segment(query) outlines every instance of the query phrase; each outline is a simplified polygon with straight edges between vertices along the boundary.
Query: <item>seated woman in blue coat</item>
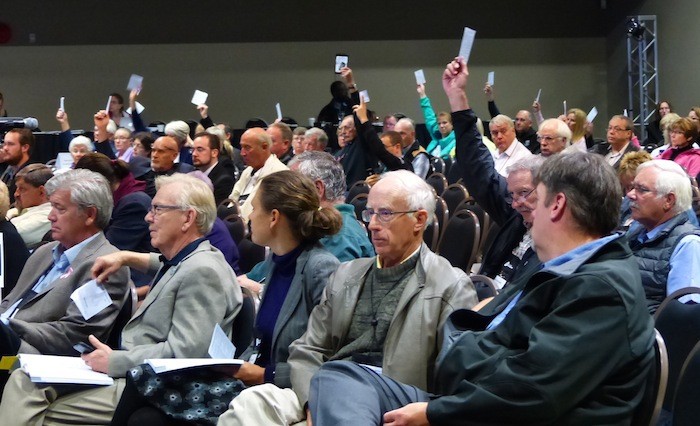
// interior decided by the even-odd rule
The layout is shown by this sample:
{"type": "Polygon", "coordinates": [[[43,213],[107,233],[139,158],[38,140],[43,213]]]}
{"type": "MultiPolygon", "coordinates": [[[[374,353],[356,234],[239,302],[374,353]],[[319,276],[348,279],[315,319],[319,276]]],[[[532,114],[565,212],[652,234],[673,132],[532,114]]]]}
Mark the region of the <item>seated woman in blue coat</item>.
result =
{"type": "MultiPolygon", "coordinates": [[[[238,382],[215,397],[219,404],[205,400],[215,393],[207,391],[206,386],[221,388],[220,382],[190,386],[191,382],[171,387],[172,382],[161,376],[160,389],[143,389],[154,382],[128,374],[127,386],[114,416],[112,425],[171,424],[179,422],[191,422],[199,424],[216,424],[218,416],[227,409],[229,401],[245,387],[265,383],[273,383],[280,387],[291,387],[287,361],[289,345],[305,332],[310,313],[318,303],[330,276],[337,268],[339,261],[318,243],[321,238],[338,232],[342,223],[341,215],[334,209],[321,207],[318,194],[312,181],[299,173],[291,171],[281,171],[265,177],[252,201],[253,211],[250,216],[252,239],[257,244],[270,247],[271,253],[265,262],[266,279],[255,323],[256,341],[240,358],[246,361],[234,375],[238,382]],[[204,404],[208,410],[197,410],[195,406],[204,404]],[[180,396],[173,399],[174,392],[180,396]]],[[[152,375],[143,364],[138,374],[152,375]]]]}

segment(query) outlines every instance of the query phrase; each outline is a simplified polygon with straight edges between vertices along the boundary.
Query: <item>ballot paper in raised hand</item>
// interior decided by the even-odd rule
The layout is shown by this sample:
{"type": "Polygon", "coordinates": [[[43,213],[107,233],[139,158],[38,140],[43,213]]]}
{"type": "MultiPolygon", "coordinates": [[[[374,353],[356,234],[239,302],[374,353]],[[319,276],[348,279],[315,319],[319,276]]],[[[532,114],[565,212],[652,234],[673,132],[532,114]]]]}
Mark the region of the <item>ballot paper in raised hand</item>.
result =
{"type": "Polygon", "coordinates": [[[201,105],[206,103],[208,97],[208,93],[199,90],[195,90],[194,94],[192,98],[191,103],[197,106],[201,105]]]}
{"type": "Polygon", "coordinates": [[[563,115],[565,115],[566,117],[568,109],[567,108],[567,102],[565,99],[563,102],[563,111],[564,109],[563,115]]]}
{"type": "Polygon", "coordinates": [[[60,97],[59,108],[60,110],[65,111],[65,97],[60,97]]]}
{"type": "Polygon", "coordinates": [[[76,305],[85,319],[88,320],[107,307],[111,305],[112,301],[108,293],[103,286],[93,279],[78,288],[72,293],[70,297],[76,305]]]}
{"type": "Polygon", "coordinates": [[[587,116],[587,121],[592,123],[598,113],[598,111],[596,107],[593,107],[589,112],[587,116]]]}
{"type": "Polygon", "coordinates": [[[360,91],[359,96],[361,100],[365,103],[366,103],[370,102],[370,98],[367,90],[362,90],[364,91],[360,91]]]}
{"type": "Polygon", "coordinates": [[[109,115],[110,107],[112,98],[111,94],[108,98],[108,100],[105,110],[109,115]]]}
{"type": "Polygon", "coordinates": [[[230,339],[217,322],[214,329],[208,351],[209,357],[216,359],[234,359],[236,349],[230,339]]]}
{"type": "MultiPolygon", "coordinates": [[[[135,103],[137,113],[140,114],[145,110],[145,107],[137,101],[136,100],[136,105],[135,103]]],[[[130,106],[126,111],[128,114],[132,114],[132,110],[130,106]]]]}
{"type": "Polygon", "coordinates": [[[417,85],[423,85],[427,82],[426,81],[423,69],[420,69],[414,72],[416,80],[417,85]]]}
{"type": "Polygon", "coordinates": [[[276,106],[277,119],[281,121],[282,120],[283,116],[282,117],[281,107],[280,103],[276,103],[275,108],[276,106]]]}
{"type": "Polygon", "coordinates": [[[492,86],[494,85],[495,77],[495,73],[496,72],[492,71],[488,73],[487,81],[488,85],[492,86]]]}
{"type": "Polygon", "coordinates": [[[127,87],[127,90],[130,91],[135,89],[140,91],[142,87],[143,80],[142,76],[136,74],[132,74],[130,77],[127,87]]]}
{"type": "Polygon", "coordinates": [[[466,27],[465,26],[464,30],[460,48],[459,53],[460,57],[464,58],[465,63],[468,63],[469,57],[471,52],[475,37],[476,31],[470,28],[466,27]]]}
{"type": "Polygon", "coordinates": [[[537,95],[535,99],[535,102],[539,102],[541,94],[542,89],[539,89],[537,95]]]}

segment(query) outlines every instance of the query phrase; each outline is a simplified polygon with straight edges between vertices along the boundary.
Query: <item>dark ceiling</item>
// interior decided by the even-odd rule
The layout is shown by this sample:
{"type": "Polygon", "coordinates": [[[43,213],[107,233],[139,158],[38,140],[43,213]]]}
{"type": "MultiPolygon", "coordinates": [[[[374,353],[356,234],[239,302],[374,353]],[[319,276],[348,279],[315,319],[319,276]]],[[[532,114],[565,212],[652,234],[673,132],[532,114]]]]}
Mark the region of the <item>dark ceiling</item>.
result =
{"type": "MultiPolygon", "coordinates": [[[[0,22],[8,25],[12,35],[5,45],[32,45],[143,44],[264,42],[362,40],[460,39],[463,26],[473,27],[480,38],[540,38],[603,37],[640,4],[642,0],[542,0],[520,1],[495,0],[389,1],[362,2],[344,1],[212,1],[123,0],[110,2],[93,0],[26,0],[22,1],[4,1],[0,9],[0,22]]],[[[0,40],[3,34],[0,26],[0,40]]]]}

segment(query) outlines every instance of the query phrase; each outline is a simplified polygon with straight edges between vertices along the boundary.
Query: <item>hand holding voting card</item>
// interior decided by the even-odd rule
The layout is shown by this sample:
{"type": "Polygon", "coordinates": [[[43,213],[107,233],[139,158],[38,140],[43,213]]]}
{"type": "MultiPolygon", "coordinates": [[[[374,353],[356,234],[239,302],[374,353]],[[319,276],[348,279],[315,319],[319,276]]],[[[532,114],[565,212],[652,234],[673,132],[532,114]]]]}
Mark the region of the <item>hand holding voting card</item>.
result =
{"type": "Polygon", "coordinates": [[[139,91],[141,90],[143,81],[143,77],[135,74],[131,74],[127,87],[127,90],[130,91],[135,89],[139,91]]]}
{"type": "Polygon", "coordinates": [[[542,89],[539,89],[537,95],[535,99],[535,102],[539,102],[541,94],[542,89]]]}
{"type": "Polygon", "coordinates": [[[465,26],[464,30],[460,48],[459,53],[460,57],[464,58],[465,63],[468,63],[470,54],[471,52],[475,37],[476,31],[470,28],[466,27],[465,26]]]}
{"type": "Polygon", "coordinates": [[[416,84],[419,85],[423,85],[427,82],[426,81],[423,69],[420,69],[414,72],[416,80],[416,84]]]}
{"type": "Polygon", "coordinates": [[[75,290],[71,295],[71,299],[76,305],[85,319],[88,320],[107,307],[111,305],[112,301],[108,293],[101,284],[98,284],[96,280],[93,279],[75,290]]]}
{"type": "Polygon", "coordinates": [[[197,106],[201,105],[206,103],[208,97],[208,93],[199,90],[195,90],[194,94],[192,98],[191,103],[197,106]]]}
{"type": "Polygon", "coordinates": [[[593,122],[598,113],[598,111],[596,107],[593,107],[589,112],[587,116],[587,121],[591,123],[593,122]]]}
{"type": "Polygon", "coordinates": [[[361,100],[365,103],[366,103],[370,102],[370,98],[367,90],[362,90],[364,91],[360,91],[359,96],[361,100]]]}
{"type": "Polygon", "coordinates": [[[276,107],[277,119],[281,121],[283,117],[282,114],[281,110],[281,106],[280,103],[276,103],[276,107]]]}
{"type": "Polygon", "coordinates": [[[342,54],[337,54],[335,58],[335,66],[334,70],[336,74],[340,74],[342,68],[347,67],[349,62],[349,58],[348,55],[342,54]]]}
{"type": "Polygon", "coordinates": [[[488,85],[492,86],[494,85],[495,77],[495,73],[496,72],[492,71],[488,73],[487,81],[488,85]]]}

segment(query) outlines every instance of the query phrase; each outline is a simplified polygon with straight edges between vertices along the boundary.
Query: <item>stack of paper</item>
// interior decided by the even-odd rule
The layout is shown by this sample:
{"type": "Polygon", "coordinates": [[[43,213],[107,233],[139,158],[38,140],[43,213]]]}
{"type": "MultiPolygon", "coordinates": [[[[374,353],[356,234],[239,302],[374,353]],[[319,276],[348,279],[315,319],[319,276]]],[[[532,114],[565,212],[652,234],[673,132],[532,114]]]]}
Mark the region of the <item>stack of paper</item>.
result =
{"type": "Polygon", "coordinates": [[[196,358],[186,359],[182,358],[178,359],[168,358],[170,359],[146,359],[145,362],[150,365],[156,373],[166,372],[190,368],[215,366],[220,367],[234,367],[236,370],[245,361],[238,359],[223,359],[201,358],[196,358]]]}
{"type": "Polygon", "coordinates": [[[85,384],[102,385],[113,385],[113,379],[106,374],[91,370],[80,357],[57,356],[47,355],[25,354],[19,354],[20,367],[28,374],[32,382],[39,383],[85,384]]]}

